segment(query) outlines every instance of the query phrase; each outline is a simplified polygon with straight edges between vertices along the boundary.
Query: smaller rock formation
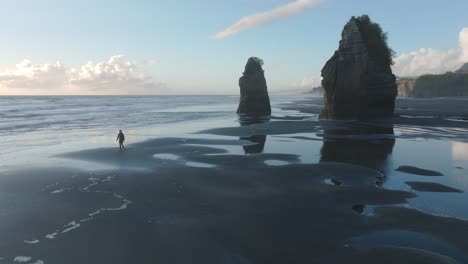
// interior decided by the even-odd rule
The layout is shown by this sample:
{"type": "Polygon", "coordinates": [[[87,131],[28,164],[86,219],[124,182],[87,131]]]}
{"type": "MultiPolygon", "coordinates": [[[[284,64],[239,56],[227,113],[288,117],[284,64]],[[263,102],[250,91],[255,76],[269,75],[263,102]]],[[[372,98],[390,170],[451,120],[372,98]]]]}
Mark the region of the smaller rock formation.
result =
{"type": "Polygon", "coordinates": [[[262,68],[263,62],[260,58],[252,57],[248,59],[243,76],[239,79],[240,93],[240,100],[237,112],[239,114],[245,114],[261,116],[262,115],[271,115],[271,108],[264,71],[262,68]]]}
{"type": "Polygon", "coordinates": [[[397,91],[396,78],[391,69],[393,52],[387,45],[387,37],[378,24],[372,22],[367,15],[359,17],[353,17],[345,26],[343,30],[339,48],[325,65],[322,71],[322,84],[325,93],[324,97],[325,107],[321,115],[322,118],[341,119],[356,119],[372,117],[388,117],[393,115],[397,91]]]}

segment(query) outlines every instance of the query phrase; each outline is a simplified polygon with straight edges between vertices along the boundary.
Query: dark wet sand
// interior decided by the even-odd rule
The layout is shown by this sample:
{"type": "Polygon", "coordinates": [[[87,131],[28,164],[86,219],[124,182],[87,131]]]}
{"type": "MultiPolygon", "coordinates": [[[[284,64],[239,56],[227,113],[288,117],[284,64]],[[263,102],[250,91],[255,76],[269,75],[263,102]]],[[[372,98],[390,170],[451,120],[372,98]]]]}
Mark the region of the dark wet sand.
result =
{"type": "MultiPolygon", "coordinates": [[[[216,139],[162,138],[129,145],[125,152],[120,152],[113,148],[94,149],[60,155],[62,159],[96,162],[109,165],[116,168],[92,173],[64,168],[19,168],[13,174],[0,177],[0,206],[4,209],[0,226],[0,256],[9,262],[17,256],[31,256],[33,261],[42,260],[47,263],[235,263],[468,263],[467,221],[428,214],[415,209],[399,206],[417,195],[413,192],[383,189],[379,183],[385,175],[378,162],[389,154],[388,146],[394,144],[395,135],[388,132],[386,122],[381,123],[377,140],[385,142],[379,150],[369,146],[368,162],[352,161],[345,163],[355,146],[349,139],[360,138],[367,128],[358,133],[322,133],[325,142],[341,139],[350,152],[333,159],[336,146],[328,144],[322,150],[324,158],[318,164],[298,164],[300,156],[278,153],[260,153],[239,156],[228,152],[216,145],[252,146],[248,138],[255,135],[277,135],[307,132],[333,131],[346,128],[343,123],[335,122],[273,120],[267,123],[202,131],[200,135],[207,134],[228,135],[246,139],[216,139]],[[406,231],[434,238],[420,245],[410,235],[390,244],[358,244],[354,239],[387,230],[406,231]],[[267,166],[267,160],[279,160],[289,165],[267,166]],[[188,161],[214,166],[209,168],[187,166],[188,161]],[[81,225],[75,229],[66,232],[69,223],[74,221],[81,225]],[[172,154],[171,159],[158,158],[157,154],[172,154]],[[54,232],[58,234],[52,239],[45,236],[54,232]],[[38,243],[25,243],[36,239],[38,243]]],[[[407,183],[417,190],[440,191],[442,187],[418,183],[407,183]]]]}

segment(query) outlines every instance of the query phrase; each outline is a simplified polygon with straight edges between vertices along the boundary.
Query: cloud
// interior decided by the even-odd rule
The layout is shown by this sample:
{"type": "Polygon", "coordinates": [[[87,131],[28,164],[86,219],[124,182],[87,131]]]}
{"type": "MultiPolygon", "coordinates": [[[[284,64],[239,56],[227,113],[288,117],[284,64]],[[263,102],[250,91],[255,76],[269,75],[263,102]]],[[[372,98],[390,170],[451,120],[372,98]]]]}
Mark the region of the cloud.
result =
{"type": "Polygon", "coordinates": [[[468,28],[464,28],[459,34],[459,46],[461,47],[462,51],[462,58],[463,62],[468,62],[468,28]]]}
{"type": "Polygon", "coordinates": [[[218,39],[224,38],[233,34],[252,28],[258,27],[302,12],[309,8],[318,5],[325,0],[297,0],[287,4],[273,9],[269,11],[257,13],[252,15],[246,16],[242,18],[237,22],[229,27],[218,33],[211,37],[218,39]]]}
{"type": "Polygon", "coordinates": [[[282,94],[293,94],[309,92],[314,88],[322,85],[321,84],[322,77],[318,76],[309,76],[311,77],[306,77],[301,80],[302,81],[293,82],[278,86],[274,86],[268,88],[271,93],[282,94]]]}
{"type": "Polygon", "coordinates": [[[98,63],[89,62],[77,70],[73,68],[70,72],[70,78],[69,83],[73,86],[81,87],[92,91],[113,90],[132,92],[132,90],[142,92],[146,90],[149,91],[164,87],[163,83],[155,82],[151,76],[140,71],[136,63],[130,61],[123,55],[114,55],[106,61],[98,63]]]}
{"type": "Polygon", "coordinates": [[[459,34],[459,47],[454,49],[445,50],[437,50],[430,48],[423,48],[417,51],[402,54],[395,59],[395,64],[392,69],[397,76],[419,76],[425,74],[438,74],[456,70],[461,67],[464,63],[468,62],[468,28],[464,28],[459,34]]]}
{"type": "Polygon", "coordinates": [[[51,88],[63,85],[66,80],[66,69],[59,61],[54,64],[33,64],[28,60],[24,60],[17,64],[14,69],[0,72],[0,87],[13,88],[29,88],[33,89],[46,88],[51,88]]]}
{"type": "Polygon", "coordinates": [[[291,87],[305,89],[311,89],[322,85],[321,84],[322,77],[318,76],[314,76],[312,77],[305,77],[302,81],[298,82],[295,82],[291,84],[291,87]]]}
{"type": "Polygon", "coordinates": [[[49,94],[53,93],[58,94],[138,94],[157,93],[166,87],[163,83],[155,81],[152,76],[141,70],[137,63],[130,61],[123,55],[115,55],[105,61],[98,63],[89,62],[77,69],[71,68],[66,68],[60,61],[53,64],[34,64],[28,60],[24,60],[16,65],[13,69],[7,69],[0,72],[0,94],[49,94]]]}

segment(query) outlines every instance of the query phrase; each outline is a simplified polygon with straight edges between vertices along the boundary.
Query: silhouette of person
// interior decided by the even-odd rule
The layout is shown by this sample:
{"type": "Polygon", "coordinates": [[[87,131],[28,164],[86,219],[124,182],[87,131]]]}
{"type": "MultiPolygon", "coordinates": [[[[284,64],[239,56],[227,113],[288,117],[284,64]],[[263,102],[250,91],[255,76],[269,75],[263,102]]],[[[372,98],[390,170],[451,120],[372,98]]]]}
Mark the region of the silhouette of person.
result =
{"type": "Polygon", "coordinates": [[[119,143],[119,147],[121,151],[123,147],[124,150],[125,148],[123,144],[125,140],[125,136],[122,131],[123,130],[119,130],[119,132],[117,136],[116,141],[120,142],[119,143]]]}

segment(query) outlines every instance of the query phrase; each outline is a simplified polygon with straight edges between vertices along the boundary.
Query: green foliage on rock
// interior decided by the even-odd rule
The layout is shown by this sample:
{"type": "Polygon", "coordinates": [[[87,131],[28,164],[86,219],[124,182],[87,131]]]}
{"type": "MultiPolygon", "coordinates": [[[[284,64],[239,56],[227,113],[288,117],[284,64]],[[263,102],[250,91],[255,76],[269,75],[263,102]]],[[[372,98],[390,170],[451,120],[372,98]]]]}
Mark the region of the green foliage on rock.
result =
{"type": "Polygon", "coordinates": [[[359,17],[354,17],[350,18],[355,21],[362,35],[364,41],[371,57],[376,60],[379,64],[386,65],[393,65],[393,57],[395,56],[395,52],[389,47],[388,42],[388,33],[384,32],[379,24],[372,21],[368,15],[363,15],[359,17]]]}
{"type": "Polygon", "coordinates": [[[264,65],[264,61],[260,58],[256,57],[252,57],[250,58],[249,58],[245,67],[244,75],[245,74],[249,74],[257,72],[263,72],[262,66],[264,65]]]}

